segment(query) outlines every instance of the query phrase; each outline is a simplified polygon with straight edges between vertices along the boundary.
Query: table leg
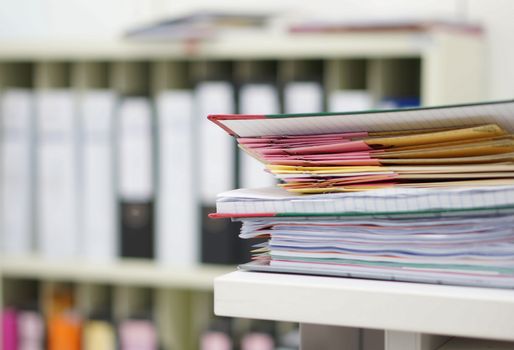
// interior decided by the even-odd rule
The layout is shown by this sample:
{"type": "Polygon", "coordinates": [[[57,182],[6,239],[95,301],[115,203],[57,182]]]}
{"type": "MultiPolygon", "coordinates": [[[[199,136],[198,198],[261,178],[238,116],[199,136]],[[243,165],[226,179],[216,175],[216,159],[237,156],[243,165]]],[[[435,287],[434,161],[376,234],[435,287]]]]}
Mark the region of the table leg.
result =
{"type": "Polygon", "coordinates": [[[385,350],[436,350],[449,340],[450,338],[443,336],[431,335],[412,332],[392,331],[385,331],[385,350]]]}
{"type": "Polygon", "coordinates": [[[320,325],[302,323],[300,326],[301,342],[300,350],[360,350],[360,330],[356,328],[343,327],[320,325]]]}

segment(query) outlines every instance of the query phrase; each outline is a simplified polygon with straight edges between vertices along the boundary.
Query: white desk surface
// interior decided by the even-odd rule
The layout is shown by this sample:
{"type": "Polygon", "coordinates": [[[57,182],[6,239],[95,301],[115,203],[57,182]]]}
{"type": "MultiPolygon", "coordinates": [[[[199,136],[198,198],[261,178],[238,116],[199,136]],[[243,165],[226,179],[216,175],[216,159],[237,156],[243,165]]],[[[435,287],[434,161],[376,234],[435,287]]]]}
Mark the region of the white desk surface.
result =
{"type": "Polygon", "coordinates": [[[390,330],[508,340],[514,340],[514,290],[449,286],[330,277],[294,275],[237,271],[216,278],[214,283],[215,295],[215,314],[222,316],[241,317],[340,326],[390,330]]]}

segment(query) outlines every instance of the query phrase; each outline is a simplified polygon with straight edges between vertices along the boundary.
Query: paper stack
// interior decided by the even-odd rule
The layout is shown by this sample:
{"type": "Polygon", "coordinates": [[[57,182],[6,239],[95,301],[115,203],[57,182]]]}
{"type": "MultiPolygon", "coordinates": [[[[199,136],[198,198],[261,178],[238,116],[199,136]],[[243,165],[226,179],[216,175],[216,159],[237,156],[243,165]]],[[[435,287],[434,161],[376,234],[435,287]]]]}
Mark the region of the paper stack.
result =
{"type": "Polygon", "coordinates": [[[330,275],[449,284],[514,288],[514,141],[511,134],[514,130],[514,101],[489,103],[376,112],[281,115],[216,115],[208,117],[238,139],[241,148],[265,164],[266,170],[282,181],[276,188],[234,190],[220,194],[217,201],[217,212],[211,217],[229,217],[243,222],[240,238],[266,238],[266,242],[255,245],[253,262],[240,267],[249,270],[330,275]]]}
{"type": "MultiPolygon", "coordinates": [[[[268,164],[267,170],[283,181],[282,187],[290,191],[302,193],[319,193],[362,190],[393,186],[402,183],[424,187],[445,185],[433,180],[439,180],[505,179],[514,177],[514,166],[502,164],[494,166],[489,164],[511,160],[514,149],[514,141],[511,135],[497,125],[492,124],[475,127],[434,131],[394,131],[390,133],[354,133],[324,134],[309,136],[238,138],[240,146],[261,161],[268,164]]],[[[497,180],[498,184],[506,181],[497,180]]]]}

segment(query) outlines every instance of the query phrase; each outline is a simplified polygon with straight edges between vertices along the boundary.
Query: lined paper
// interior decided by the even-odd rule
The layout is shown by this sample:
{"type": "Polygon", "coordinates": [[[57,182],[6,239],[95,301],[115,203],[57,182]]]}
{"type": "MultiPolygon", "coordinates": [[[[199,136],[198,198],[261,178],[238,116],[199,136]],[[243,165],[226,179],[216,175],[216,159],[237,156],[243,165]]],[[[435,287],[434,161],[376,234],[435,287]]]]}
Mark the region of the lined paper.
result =
{"type": "Polygon", "coordinates": [[[500,125],[509,132],[514,133],[514,100],[500,102],[495,102],[480,104],[411,109],[377,112],[356,113],[329,115],[306,115],[275,117],[263,119],[245,119],[245,115],[241,115],[241,119],[219,120],[217,121],[230,129],[240,137],[251,137],[267,135],[298,135],[332,133],[362,131],[368,131],[372,132],[398,130],[409,130],[431,128],[445,128],[480,125],[495,123],[500,125]]]}
{"type": "Polygon", "coordinates": [[[284,214],[299,213],[310,214],[365,213],[375,214],[397,212],[414,212],[434,210],[463,210],[514,206],[514,186],[486,186],[471,188],[443,188],[415,189],[392,188],[371,191],[307,196],[290,195],[284,190],[272,188],[250,190],[246,189],[229,191],[219,195],[216,205],[218,214],[247,214],[270,213],[284,214]]]}

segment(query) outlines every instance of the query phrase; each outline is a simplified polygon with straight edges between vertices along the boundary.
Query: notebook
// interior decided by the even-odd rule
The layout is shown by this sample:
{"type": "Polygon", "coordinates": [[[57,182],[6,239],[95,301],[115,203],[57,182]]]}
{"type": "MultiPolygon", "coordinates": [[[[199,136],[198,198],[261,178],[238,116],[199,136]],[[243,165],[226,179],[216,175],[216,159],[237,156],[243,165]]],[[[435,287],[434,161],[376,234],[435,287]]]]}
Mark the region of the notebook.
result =
{"type": "Polygon", "coordinates": [[[392,187],[402,184],[418,187],[477,185],[476,180],[488,180],[495,184],[511,184],[514,180],[514,135],[509,129],[511,121],[504,117],[504,112],[510,114],[511,102],[452,106],[423,109],[400,110],[382,113],[372,112],[345,114],[294,114],[255,116],[210,116],[212,120],[236,137],[239,147],[247,153],[266,165],[266,170],[281,181],[281,187],[291,192],[306,194],[361,191],[392,187]],[[512,166],[498,171],[489,168],[491,164],[512,166]],[[415,171],[406,167],[418,166],[415,171]],[[376,125],[382,125],[383,129],[377,129],[376,125]],[[499,108],[486,108],[494,105],[499,108]],[[470,166],[477,167],[469,171],[470,166]]]}
{"type": "Polygon", "coordinates": [[[418,213],[438,211],[443,212],[448,211],[514,208],[514,185],[509,186],[485,186],[469,188],[393,188],[371,191],[347,193],[338,193],[306,196],[287,192],[281,188],[275,187],[256,189],[237,189],[219,194],[216,206],[216,213],[209,215],[213,218],[261,216],[349,216],[373,214],[387,214],[418,213]]]}
{"type": "Polygon", "coordinates": [[[469,126],[491,124],[499,124],[509,132],[514,132],[514,100],[499,101],[418,108],[408,108],[392,110],[378,110],[354,112],[343,112],[292,114],[244,115],[223,114],[209,115],[209,119],[218,125],[231,135],[238,137],[252,137],[266,135],[302,135],[347,132],[375,132],[395,130],[438,129],[451,128],[465,125],[469,126]]]}

